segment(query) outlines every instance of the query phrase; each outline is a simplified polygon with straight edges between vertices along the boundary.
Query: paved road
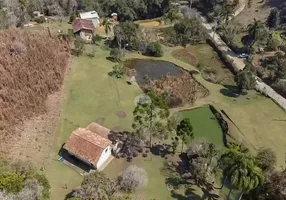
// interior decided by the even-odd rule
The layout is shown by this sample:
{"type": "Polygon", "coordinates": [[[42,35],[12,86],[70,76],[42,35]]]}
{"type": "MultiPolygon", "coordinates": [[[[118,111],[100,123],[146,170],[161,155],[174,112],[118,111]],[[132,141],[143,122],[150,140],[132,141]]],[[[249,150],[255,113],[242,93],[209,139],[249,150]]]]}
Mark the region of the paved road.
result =
{"type": "MultiPolygon", "coordinates": [[[[201,19],[202,23],[203,26],[206,31],[208,36],[216,46],[218,50],[222,52],[223,57],[232,65],[233,69],[237,72],[244,69],[245,65],[244,60],[237,57],[237,54],[234,53],[221,38],[213,29],[211,24],[207,23],[207,21],[205,17],[204,17],[198,12],[193,9],[190,9],[190,12],[193,12],[189,16],[197,15],[201,19]]],[[[262,81],[259,77],[255,76],[256,80],[256,90],[269,97],[279,105],[285,110],[286,110],[286,99],[273,90],[272,88],[262,81]]],[[[241,5],[235,13],[234,16],[238,15],[244,8],[245,6],[245,0],[241,0],[241,5]]],[[[185,6],[180,6],[181,9],[186,9],[189,7],[185,6]]]]}

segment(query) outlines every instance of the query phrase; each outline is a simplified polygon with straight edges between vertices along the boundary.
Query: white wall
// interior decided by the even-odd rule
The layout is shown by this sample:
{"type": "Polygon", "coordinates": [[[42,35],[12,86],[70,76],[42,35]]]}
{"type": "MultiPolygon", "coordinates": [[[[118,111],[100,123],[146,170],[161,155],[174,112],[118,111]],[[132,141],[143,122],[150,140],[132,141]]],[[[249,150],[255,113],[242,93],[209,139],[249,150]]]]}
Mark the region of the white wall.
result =
{"type": "Polygon", "coordinates": [[[102,153],[97,163],[97,169],[100,169],[109,158],[110,158],[111,154],[111,148],[109,145],[102,153]]]}

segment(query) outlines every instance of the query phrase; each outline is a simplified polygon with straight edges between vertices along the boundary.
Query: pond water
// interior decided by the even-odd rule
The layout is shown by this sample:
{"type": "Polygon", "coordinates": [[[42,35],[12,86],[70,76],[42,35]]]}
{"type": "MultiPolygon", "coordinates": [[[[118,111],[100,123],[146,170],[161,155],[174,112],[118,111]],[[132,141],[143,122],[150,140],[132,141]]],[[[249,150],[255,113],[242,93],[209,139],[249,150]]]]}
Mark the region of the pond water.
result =
{"type": "Polygon", "coordinates": [[[136,79],[139,84],[143,84],[145,83],[145,79],[143,78],[147,75],[151,80],[158,80],[162,78],[162,76],[164,76],[168,74],[174,76],[179,76],[183,74],[183,72],[181,68],[174,64],[166,61],[155,60],[149,59],[129,59],[131,60],[126,60],[124,63],[125,67],[129,68],[130,69],[135,69],[137,74],[136,79]]]}

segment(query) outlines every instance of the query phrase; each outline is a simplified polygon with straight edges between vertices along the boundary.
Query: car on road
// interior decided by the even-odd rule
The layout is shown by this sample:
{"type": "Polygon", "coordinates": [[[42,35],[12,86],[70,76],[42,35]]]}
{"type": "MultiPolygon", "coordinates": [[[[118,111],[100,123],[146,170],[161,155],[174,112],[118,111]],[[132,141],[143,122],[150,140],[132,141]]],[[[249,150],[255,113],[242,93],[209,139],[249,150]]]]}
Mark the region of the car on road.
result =
{"type": "Polygon", "coordinates": [[[243,58],[247,59],[249,56],[249,54],[243,53],[242,53],[238,55],[238,58],[243,58]]]}

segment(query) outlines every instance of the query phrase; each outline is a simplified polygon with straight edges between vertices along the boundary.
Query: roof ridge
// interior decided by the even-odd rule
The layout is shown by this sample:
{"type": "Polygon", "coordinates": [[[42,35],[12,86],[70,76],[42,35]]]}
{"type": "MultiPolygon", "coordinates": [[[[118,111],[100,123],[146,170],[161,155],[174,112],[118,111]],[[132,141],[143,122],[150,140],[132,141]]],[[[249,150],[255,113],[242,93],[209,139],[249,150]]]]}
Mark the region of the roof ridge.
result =
{"type": "Polygon", "coordinates": [[[108,140],[108,139],[99,135],[99,134],[89,130],[85,128],[79,128],[74,132],[73,133],[73,134],[85,141],[92,144],[97,146],[102,149],[105,149],[103,147],[98,145],[99,144],[96,144],[93,142],[86,139],[79,135],[78,134],[77,130],[80,130],[78,129],[83,130],[84,130],[89,132],[93,134],[97,134],[95,135],[98,136],[102,139],[103,137],[104,140],[108,140]]]}

